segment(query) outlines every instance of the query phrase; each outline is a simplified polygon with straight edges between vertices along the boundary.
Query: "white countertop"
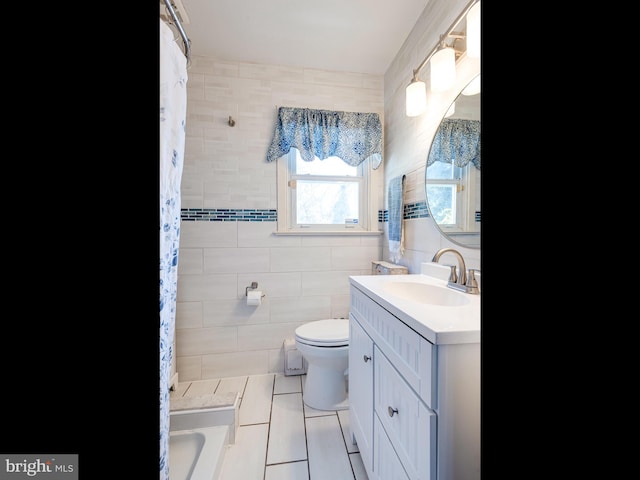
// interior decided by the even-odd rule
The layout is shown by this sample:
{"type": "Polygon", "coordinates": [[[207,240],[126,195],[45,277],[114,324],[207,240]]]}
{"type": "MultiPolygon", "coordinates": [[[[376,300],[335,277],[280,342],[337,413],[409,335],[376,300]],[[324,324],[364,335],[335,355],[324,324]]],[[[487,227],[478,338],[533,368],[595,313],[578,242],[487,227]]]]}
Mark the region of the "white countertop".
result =
{"type": "Polygon", "coordinates": [[[461,306],[442,306],[423,303],[405,299],[391,294],[384,290],[385,285],[392,282],[413,282],[424,283],[446,287],[448,281],[425,274],[409,274],[405,275],[369,275],[349,276],[350,284],[357,288],[432,343],[439,344],[480,343],[481,320],[480,294],[473,294],[459,293],[469,298],[469,303],[461,306]]]}

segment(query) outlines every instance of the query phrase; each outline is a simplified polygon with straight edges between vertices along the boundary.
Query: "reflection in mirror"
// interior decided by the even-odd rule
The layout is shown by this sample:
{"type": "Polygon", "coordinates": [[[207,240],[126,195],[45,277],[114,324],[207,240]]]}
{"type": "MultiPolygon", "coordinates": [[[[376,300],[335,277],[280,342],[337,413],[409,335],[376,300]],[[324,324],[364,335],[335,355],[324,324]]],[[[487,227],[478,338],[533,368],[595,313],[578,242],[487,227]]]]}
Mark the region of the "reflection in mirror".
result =
{"type": "Polygon", "coordinates": [[[434,136],[429,153],[425,173],[425,182],[426,196],[429,212],[442,234],[455,244],[469,248],[480,248],[481,193],[480,156],[480,76],[478,75],[460,93],[450,107],[441,122],[434,136]]]}

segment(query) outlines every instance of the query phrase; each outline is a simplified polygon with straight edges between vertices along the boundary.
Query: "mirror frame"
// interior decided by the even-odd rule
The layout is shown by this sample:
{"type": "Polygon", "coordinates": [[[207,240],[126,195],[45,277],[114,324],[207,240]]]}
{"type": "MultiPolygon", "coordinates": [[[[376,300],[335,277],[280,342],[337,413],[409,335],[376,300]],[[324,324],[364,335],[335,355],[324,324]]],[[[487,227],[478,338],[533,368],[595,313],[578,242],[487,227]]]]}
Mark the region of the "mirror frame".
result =
{"type": "MultiPolygon", "coordinates": [[[[431,212],[431,208],[429,205],[429,199],[427,193],[427,163],[433,143],[433,138],[432,140],[426,157],[425,166],[425,201],[430,217],[442,236],[452,243],[459,246],[471,249],[480,249],[481,231],[481,225],[477,235],[478,241],[471,243],[463,243],[461,240],[464,235],[453,237],[449,234],[451,233],[442,229],[439,224],[435,220],[431,212]]],[[[452,90],[452,94],[455,94],[455,98],[446,104],[447,106],[434,132],[434,139],[445,117],[446,113],[453,103],[455,103],[462,95],[462,91],[480,74],[479,70],[470,76],[470,80],[466,82],[459,88],[455,90],[452,90]]],[[[476,236],[476,232],[474,232],[469,234],[472,235],[476,236]]]]}

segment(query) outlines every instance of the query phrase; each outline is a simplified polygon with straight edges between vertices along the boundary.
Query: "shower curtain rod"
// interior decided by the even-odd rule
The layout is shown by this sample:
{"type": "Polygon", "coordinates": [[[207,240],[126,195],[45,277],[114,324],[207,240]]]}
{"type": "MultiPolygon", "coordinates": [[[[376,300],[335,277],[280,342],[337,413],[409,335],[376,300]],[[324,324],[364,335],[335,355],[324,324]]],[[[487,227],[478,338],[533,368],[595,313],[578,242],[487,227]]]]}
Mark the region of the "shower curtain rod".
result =
{"type": "Polygon", "coordinates": [[[187,67],[190,65],[191,61],[190,57],[191,53],[190,45],[190,41],[186,34],[170,0],[163,0],[172,18],[175,25],[179,31],[183,41],[184,45],[184,54],[187,60],[187,67]]]}

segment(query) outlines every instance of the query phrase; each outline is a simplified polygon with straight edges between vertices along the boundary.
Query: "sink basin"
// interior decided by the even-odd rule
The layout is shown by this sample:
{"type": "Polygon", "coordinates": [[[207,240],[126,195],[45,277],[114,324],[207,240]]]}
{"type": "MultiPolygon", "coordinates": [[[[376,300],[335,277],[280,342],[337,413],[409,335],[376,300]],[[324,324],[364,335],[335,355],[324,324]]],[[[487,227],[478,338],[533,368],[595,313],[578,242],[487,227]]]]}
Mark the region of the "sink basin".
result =
{"type": "Polygon", "coordinates": [[[469,304],[470,300],[465,293],[458,292],[448,288],[429,284],[414,282],[405,282],[400,281],[396,282],[390,282],[381,288],[387,293],[402,299],[426,304],[444,306],[461,306],[469,304]]]}

